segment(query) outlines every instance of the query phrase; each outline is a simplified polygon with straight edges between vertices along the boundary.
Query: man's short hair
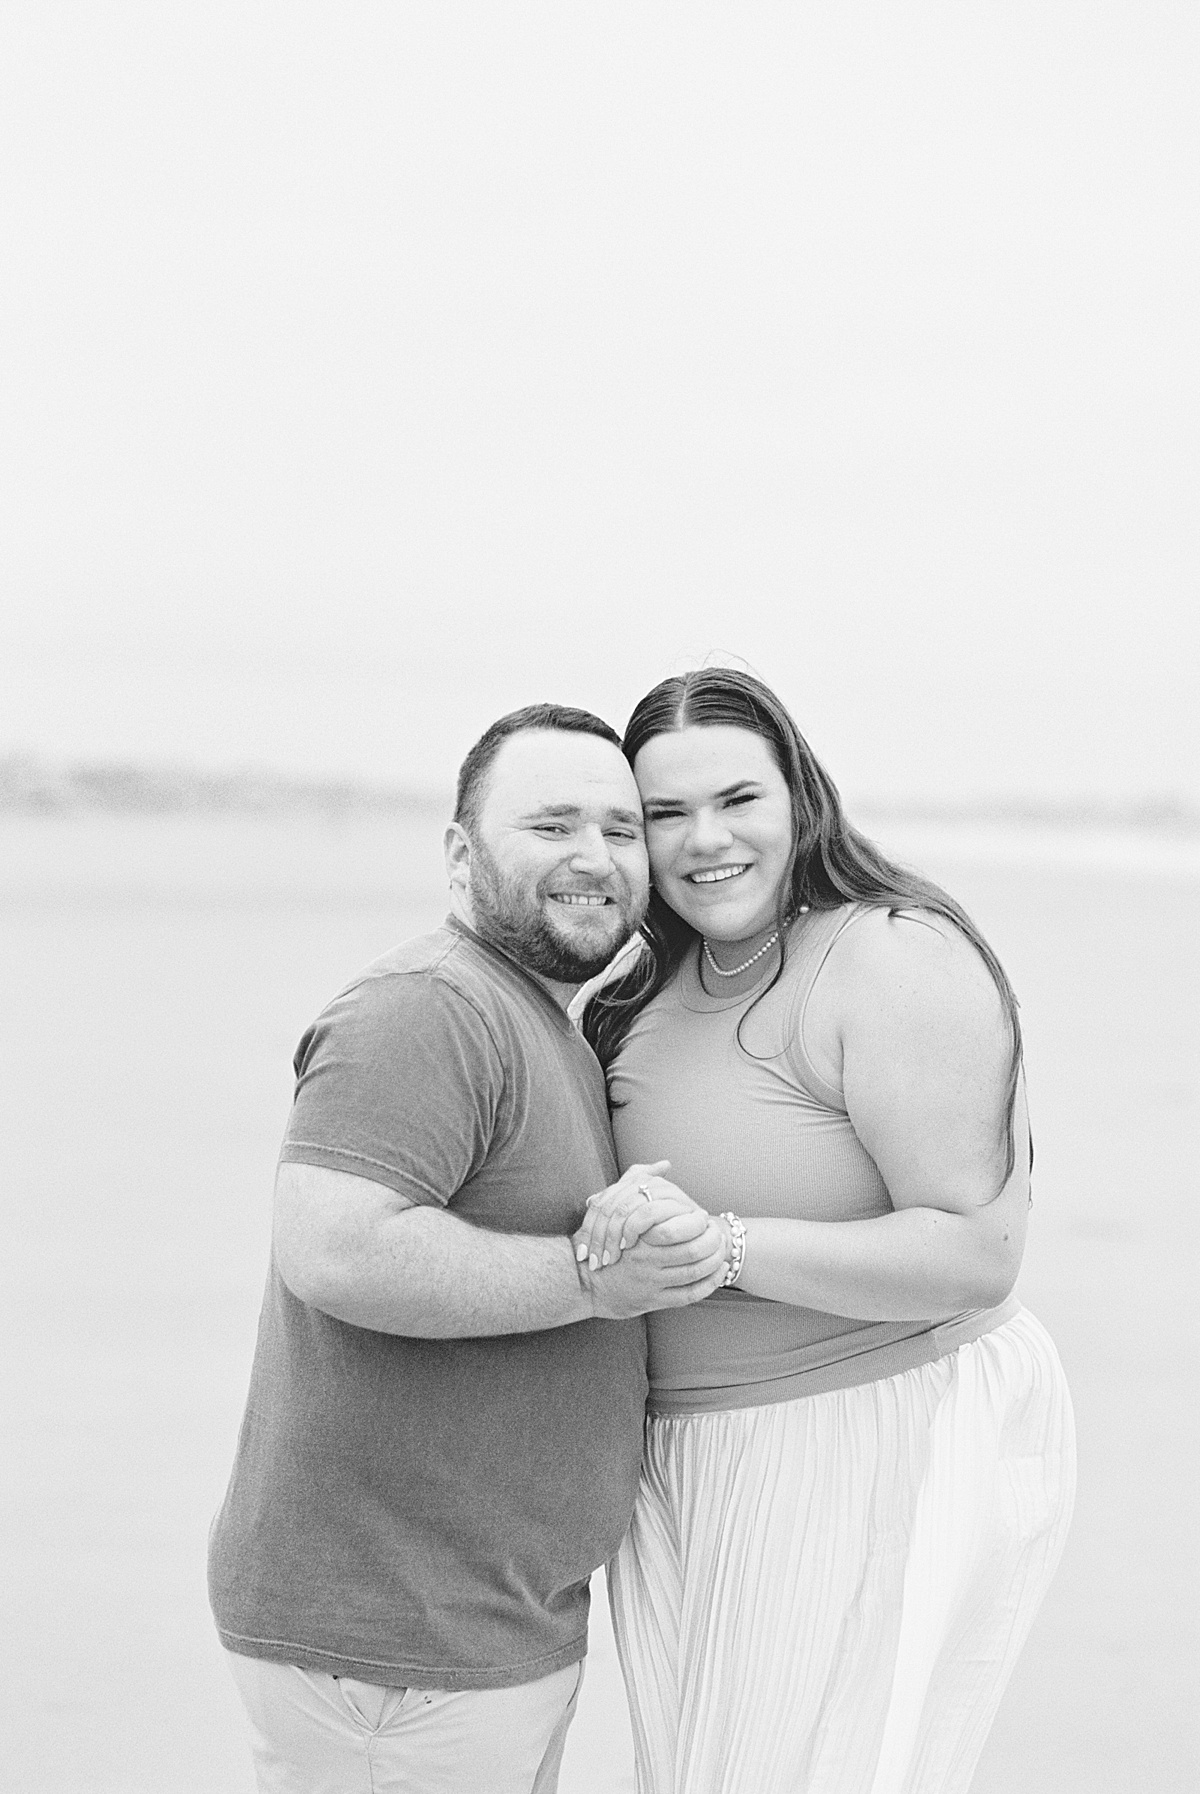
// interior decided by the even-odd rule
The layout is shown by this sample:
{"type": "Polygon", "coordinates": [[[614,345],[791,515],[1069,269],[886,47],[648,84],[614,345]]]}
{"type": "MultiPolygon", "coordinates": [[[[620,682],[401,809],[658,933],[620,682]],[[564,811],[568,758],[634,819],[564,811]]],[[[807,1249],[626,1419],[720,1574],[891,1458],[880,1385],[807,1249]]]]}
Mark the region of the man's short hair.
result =
{"type": "Polygon", "coordinates": [[[555,704],[544,703],[530,705],[503,716],[489,727],[467,753],[458,774],[454,819],[471,835],[477,827],[488,771],[505,741],[521,732],[540,731],[591,734],[620,747],[620,737],[612,727],[594,714],[581,709],[555,704]]]}

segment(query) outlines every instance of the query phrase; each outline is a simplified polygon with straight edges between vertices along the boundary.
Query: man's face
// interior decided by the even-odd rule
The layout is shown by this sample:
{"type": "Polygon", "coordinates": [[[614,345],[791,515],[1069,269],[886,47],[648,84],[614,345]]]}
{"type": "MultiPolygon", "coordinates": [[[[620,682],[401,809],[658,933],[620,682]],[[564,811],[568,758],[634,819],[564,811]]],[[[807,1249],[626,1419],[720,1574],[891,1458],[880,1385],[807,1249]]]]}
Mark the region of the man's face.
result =
{"type": "Polygon", "coordinates": [[[557,983],[577,985],[598,974],[635,931],[648,901],[648,870],[638,789],[618,747],[593,735],[543,730],[522,732],[503,743],[487,776],[477,824],[470,840],[467,892],[475,930],[529,970],[557,983]]]}

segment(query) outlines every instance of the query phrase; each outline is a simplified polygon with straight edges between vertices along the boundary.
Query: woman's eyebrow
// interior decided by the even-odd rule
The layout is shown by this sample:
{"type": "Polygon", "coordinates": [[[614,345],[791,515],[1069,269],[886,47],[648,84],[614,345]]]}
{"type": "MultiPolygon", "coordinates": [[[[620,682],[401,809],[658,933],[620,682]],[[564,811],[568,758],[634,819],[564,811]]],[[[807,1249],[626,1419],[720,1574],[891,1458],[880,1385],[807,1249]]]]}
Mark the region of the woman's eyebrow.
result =
{"type": "MultiPolygon", "coordinates": [[[[736,782],[717,791],[713,796],[718,800],[730,797],[745,791],[762,789],[759,782],[751,779],[736,782]]],[[[643,801],[645,809],[676,806],[683,804],[686,800],[680,797],[652,794],[645,797],[643,801]]]]}

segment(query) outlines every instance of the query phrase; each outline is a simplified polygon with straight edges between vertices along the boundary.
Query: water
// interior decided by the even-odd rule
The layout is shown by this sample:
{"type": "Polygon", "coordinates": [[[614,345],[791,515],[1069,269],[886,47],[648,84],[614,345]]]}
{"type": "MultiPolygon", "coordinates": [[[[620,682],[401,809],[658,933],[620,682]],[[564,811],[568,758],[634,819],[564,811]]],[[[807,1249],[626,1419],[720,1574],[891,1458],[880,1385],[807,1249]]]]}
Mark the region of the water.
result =
{"type": "MultiPolygon", "coordinates": [[[[436,924],[445,908],[437,819],[323,825],[314,821],[78,818],[0,823],[6,1244],[2,1288],[8,1374],[4,1380],[7,1782],[34,1794],[251,1794],[240,1713],[215,1642],[204,1594],[204,1535],[228,1473],[246,1382],[266,1254],[272,1169],[291,1094],[290,1054],[307,1020],[355,969],[405,935],[436,924]]],[[[1081,1495],[1069,1553],[1009,1692],[975,1784],[976,1794],[1180,1794],[1194,1786],[1197,1577],[1192,1508],[1197,1469],[1195,1308],[1200,1080],[1197,868],[1176,845],[1122,837],[1117,852],[1085,839],[993,830],[987,838],[892,829],[887,844],[946,881],[994,941],[1022,997],[1038,1158],[1032,1235],[1020,1292],[1055,1334],[1075,1393],[1081,1444],[1081,1495]]],[[[602,1608],[562,1794],[614,1794],[632,1787],[627,1726],[602,1608]]]]}

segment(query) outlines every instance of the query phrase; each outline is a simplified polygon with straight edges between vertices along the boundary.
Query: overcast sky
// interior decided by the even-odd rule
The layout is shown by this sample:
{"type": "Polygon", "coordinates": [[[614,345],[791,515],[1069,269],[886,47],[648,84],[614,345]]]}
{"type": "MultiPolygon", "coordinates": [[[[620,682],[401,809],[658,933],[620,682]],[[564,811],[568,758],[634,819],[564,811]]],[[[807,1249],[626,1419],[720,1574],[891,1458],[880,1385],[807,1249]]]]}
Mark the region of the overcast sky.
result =
{"type": "Polygon", "coordinates": [[[619,724],[651,682],[709,655],[738,656],[778,686],[843,787],[880,796],[1200,794],[1196,709],[1200,346],[1200,10],[1193,4],[589,4],[29,4],[7,0],[0,57],[4,255],[0,746],[370,773],[393,781],[445,785],[466,745],[496,713],[544,696],[594,706],[619,724]]]}

